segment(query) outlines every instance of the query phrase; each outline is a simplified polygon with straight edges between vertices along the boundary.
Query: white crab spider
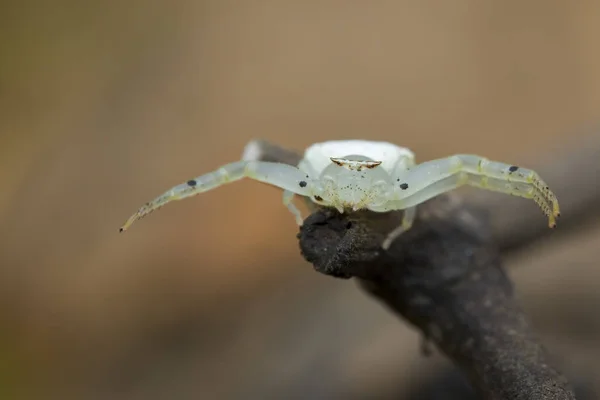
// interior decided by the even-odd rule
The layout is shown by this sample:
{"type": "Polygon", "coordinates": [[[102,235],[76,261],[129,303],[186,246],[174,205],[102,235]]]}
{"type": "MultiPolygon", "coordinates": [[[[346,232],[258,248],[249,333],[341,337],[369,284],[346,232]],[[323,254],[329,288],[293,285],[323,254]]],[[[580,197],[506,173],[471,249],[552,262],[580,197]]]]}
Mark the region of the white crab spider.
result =
{"type": "Polygon", "coordinates": [[[124,231],[134,222],[170,202],[196,195],[243,178],[251,178],[284,189],[283,202],[294,215],[298,224],[302,226],[303,220],[299,211],[292,202],[294,195],[306,196],[313,202],[323,206],[335,208],[341,213],[365,209],[377,212],[404,210],[403,220],[400,226],[391,232],[381,246],[386,250],[397,236],[411,227],[416,213],[416,206],[434,197],[464,185],[468,185],[521,197],[533,199],[548,218],[550,227],[555,227],[557,218],[560,214],[557,199],[536,172],[508,164],[493,161],[474,155],[457,155],[416,164],[414,154],[408,149],[390,143],[358,140],[344,140],[312,144],[305,152],[304,157],[296,167],[279,163],[259,161],[260,149],[256,142],[249,142],[240,161],[224,165],[215,171],[195,178],[172,188],[157,198],[141,207],[119,230],[124,231]]]}

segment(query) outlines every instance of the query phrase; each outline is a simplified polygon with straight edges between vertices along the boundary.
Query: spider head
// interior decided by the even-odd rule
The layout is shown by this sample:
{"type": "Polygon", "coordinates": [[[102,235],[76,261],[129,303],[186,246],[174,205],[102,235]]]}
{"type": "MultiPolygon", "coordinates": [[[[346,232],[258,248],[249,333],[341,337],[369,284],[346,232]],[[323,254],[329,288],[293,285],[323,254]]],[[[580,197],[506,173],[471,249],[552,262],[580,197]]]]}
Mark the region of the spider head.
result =
{"type": "Polygon", "coordinates": [[[353,211],[366,208],[370,205],[378,204],[385,201],[386,186],[390,175],[380,166],[382,162],[358,155],[350,155],[339,158],[332,157],[330,166],[326,167],[321,175],[322,191],[321,204],[337,208],[340,212],[353,211]]]}

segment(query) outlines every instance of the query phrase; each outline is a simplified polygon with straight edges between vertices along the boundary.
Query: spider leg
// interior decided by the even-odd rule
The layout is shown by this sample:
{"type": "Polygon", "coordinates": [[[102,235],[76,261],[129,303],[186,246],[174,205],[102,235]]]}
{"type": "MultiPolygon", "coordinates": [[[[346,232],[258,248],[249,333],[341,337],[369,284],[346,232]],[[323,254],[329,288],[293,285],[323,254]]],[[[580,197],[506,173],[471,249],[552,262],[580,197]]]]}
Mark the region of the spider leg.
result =
{"type": "Polygon", "coordinates": [[[398,191],[400,200],[393,203],[395,209],[402,209],[422,203],[440,194],[454,189],[463,185],[468,185],[480,188],[530,199],[534,200],[548,218],[549,227],[555,227],[557,218],[560,214],[559,204],[555,195],[535,171],[511,165],[493,161],[474,155],[456,155],[444,159],[434,160],[420,164],[401,176],[398,191]]]}
{"type": "Polygon", "coordinates": [[[302,226],[303,222],[303,219],[300,212],[297,207],[293,204],[293,199],[295,195],[295,193],[291,191],[285,190],[284,189],[283,196],[283,203],[288,209],[295,217],[296,221],[299,226],[302,226]]]}
{"type": "Polygon", "coordinates": [[[312,192],[312,182],[308,175],[295,167],[285,164],[257,161],[240,161],[224,165],[215,171],[199,176],[179,185],[175,186],[153,200],[145,204],[125,222],[120,231],[125,231],[135,222],[172,201],[187,198],[216,188],[224,184],[236,181],[246,177],[278,187],[295,194],[310,196],[312,192]]]}
{"type": "Polygon", "coordinates": [[[390,232],[382,244],[382,249],[387,250],[396,238],[411,228],[415,218],[416,214],[416,207],[411,207],[404,210],[403,218],[401,224],[396,228],[390,232]]]}

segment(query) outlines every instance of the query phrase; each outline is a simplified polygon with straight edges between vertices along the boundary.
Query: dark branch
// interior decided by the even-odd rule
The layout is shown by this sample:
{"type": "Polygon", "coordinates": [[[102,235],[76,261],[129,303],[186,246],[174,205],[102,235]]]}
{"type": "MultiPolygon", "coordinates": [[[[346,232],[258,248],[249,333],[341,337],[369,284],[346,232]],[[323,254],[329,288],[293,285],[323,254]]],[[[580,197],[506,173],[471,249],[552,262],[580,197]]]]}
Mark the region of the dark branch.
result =
{"type": "Polygon", "coordinates": [[[368,212],[352,215],[341,215],[336,212],[325,210],[314,213],[306,220],[299,236],[302,253],[318,272],[337,277],[358,277],[364,288],[414,325],[468,375],[485,398],[494,399],[575,399],[566,381],[549,363],[544,350],[535,336],[525,315],[513,297],[511,283],[501,268],[499,252],[485,234],[485,228],[473,215],[452,202],[448,197],[441,197],[424,204],[413,228],[398,238],[389,251],[385,252],[380,249],[380,244],[390,227],[390,221],[368,212]]]}
{"type": "MultiPolygon", "coordinates": [[[[466,208],[456,196],[441,196],[421,206],[416,223],[409,231],[398,238],[387,253],[380,248],[386,234],[400,222],[401,212],[382,214],[363,212],[342,215],[332,210],[318,210],[307,218],[298,236],[302,254],[321,273],[340,278],[357,277],[364,288],[418,328],[464,371],[483,395],[490,399],[575,399],[564,378],[549,364],[544,350],[535,336],[525,315],[513,297],[511,283],[501,267],[499,252],[483,213],[472,207],[466,208]]],[[[273,157],[267,158],[271,161],[295,162],[290,152],[278,151],[287,155],[287,159],[273,157]]]]}

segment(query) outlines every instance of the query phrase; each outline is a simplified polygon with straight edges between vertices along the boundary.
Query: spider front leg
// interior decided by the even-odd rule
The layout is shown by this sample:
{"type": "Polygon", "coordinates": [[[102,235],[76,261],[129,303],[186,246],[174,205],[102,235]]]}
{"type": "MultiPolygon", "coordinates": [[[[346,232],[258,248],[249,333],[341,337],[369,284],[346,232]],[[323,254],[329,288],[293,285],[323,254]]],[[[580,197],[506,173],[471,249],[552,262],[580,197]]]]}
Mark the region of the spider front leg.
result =
{"type": "Polygon", "coordinates": [[[286,164],[257,161],[240,161],[223,166],[217,170],[197,177],[172,188],[158,197],[142,206],[136,213],[131,216],[121,228],[121,232],[126,230],[135,222],[172,201],[184,199],[216,188],[224,184],[236,181],[246,177],[281,188],[293,194],[308,196],[312,193],[313,182],[308,175],[297,168],[286,164]]]}
{"type": "Polygon", "coordinates": [[[555,195],[535,171],[508,164],[492,161],[473,155],[457,155],[442,159],[426,162],[415,167],[399,177],[398,195],[400,199],[395,204],[395,209],[402,209],[420,204],[442,193],[447,192],[463,185],[468,185],[480,188],[526,198],[533,199],[548,218],[548,223],[551,228],[556,227],[556,219],[560,214],[559,204],[555,195]]]}

